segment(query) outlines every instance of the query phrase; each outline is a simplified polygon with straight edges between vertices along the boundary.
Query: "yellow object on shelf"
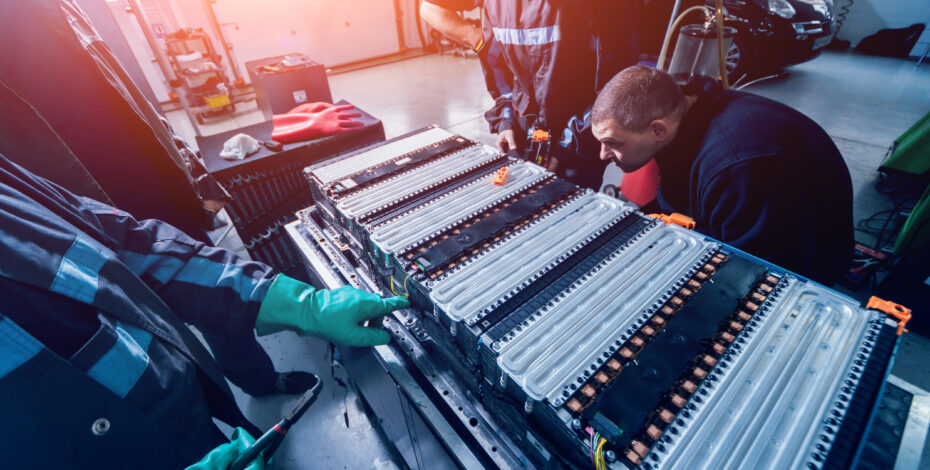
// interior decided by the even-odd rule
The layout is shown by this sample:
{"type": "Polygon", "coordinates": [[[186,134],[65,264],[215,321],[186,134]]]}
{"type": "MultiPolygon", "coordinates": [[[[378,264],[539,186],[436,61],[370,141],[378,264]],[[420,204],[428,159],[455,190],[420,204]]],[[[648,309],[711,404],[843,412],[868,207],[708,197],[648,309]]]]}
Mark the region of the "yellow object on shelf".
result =
{"type": "Polygon", "coordinates": [[[222,94],[220,95],[208,96],[204,98],[205,101],[208,106],[215,109],[231,104],[230,98],[228,94],[222,94]]]}

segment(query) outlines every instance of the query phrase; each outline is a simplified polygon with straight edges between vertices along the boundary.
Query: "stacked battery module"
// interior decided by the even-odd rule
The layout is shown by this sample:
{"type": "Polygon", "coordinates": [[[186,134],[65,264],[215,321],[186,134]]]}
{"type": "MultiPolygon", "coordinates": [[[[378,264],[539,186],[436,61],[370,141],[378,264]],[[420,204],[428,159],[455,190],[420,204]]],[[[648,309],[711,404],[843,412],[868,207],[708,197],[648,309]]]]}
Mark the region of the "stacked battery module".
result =
{"type": "Polygon", "coordinates": [[[304,170],[326,228],[343,236],[347,246],[386,289],[407,295],[427,326],[429,347],[449,364],[526,451],[535,466],[591,467],[593,452],[610,454],[609,468],[846,468],[855,457],[889,367],[899,325],[884,313],[859,307],[852,299],[692,231],[645,215],[622,201],[572,185],[540,167],[433,126],[304,170]]]}

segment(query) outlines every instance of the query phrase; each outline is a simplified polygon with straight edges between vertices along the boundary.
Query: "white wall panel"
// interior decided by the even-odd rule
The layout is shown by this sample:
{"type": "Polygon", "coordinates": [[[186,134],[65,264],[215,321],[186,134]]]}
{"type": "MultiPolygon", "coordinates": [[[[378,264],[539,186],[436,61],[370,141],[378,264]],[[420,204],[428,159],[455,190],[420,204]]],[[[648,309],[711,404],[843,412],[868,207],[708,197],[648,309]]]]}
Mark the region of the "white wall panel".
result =
{"type": "MultiPolygon", "coordinates": [[[[294,52],[304,52],[327,67],[399,52],[393,0],[266,0],[259,2],[252,0],[219,0],[213,4],[217,17],[233,47],[241,72],[245,76],[244,63],[251,60],[294,52]]],[[[184,0],[179,2],[202,9],[200,0],[184,0]]]]}

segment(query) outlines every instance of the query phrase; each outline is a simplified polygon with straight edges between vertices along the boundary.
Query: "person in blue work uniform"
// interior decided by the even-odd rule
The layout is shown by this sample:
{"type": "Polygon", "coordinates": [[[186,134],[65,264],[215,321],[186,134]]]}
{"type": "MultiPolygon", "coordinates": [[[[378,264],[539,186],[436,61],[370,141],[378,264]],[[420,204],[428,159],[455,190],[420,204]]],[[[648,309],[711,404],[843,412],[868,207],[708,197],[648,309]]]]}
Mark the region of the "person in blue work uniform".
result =
{"type": "Polygon", "coordinates": [[[0,152],[35,174],[53,181],[74,193],[117,206],[139,217],[166,221],[197,240],[211,244],[206,231],[212,228],[213,215],[225,205],[228,194],[205,169],[196,152],[177,136],[101,38],[88,18],[73,0],[34,0],[26,2],[0,2],[0,43],[5,51],[0,58],[0,152]]]}
{"type": "Polygon", "coordinates": [[[225,249],[210,247],[157,220],[136,220],[132,215],[102,203],[73,194],[0,156],[0,404],[0,423],[4,436],[0,444],[5,468],[71,468],[80,467],[152,469],[185,468],[203,459],[194,469],[224,469],[259,431],[244,418],[233,398],[221,368],[185,324],[233,348],[242,341],[254,341],[254,336],[288,330],[347,345],[366,346],[388,343],[389,333],[359,323],[409,305],[399,297],[387,299],[349,287],[323,291],[282,275],[275,275],[268,266],[240,258],[225,249]],[[238,428],[230,444],[213,423],[213,417],[238,428]]]}
{"type": "MultiPolygon", "coordinates": [[[[38,0],[29,2],[0,2],[0,44],[14,44],[0,58],[0,152],[26,169],[61,186],[72,193],[119,207],[139,218],[162,220],[200,242],[212,244],[206,233],[211,212],[221,208],[226,197],[225,190],[207,173],[197,155],[176,135],[130,77],[74,0],[38,0]]],[[[276,372],[270,359],[248,331],[233,339],[209,330],[202,332],[225,375],[245,392],[256,397],[273,393],[298,393],[312,383],[312,376],[303,372],[276,372]]]]}
{"type": "MultiPolygon", "coordinates": [[[[483,62],[488,88],[496,104],[486,115],[493,131],[498,133],[497,145],[502,151],[513,150],[524,151],[528,136],[534,129],[548,132],[548,167],[577,185],[600,189],[606,164],[597,158],[599,145],[590,132],[590,108],[598,92],[611,77],[625,67],[638,62],[636,23],[638,2],[598,0],[522,0],[518,1],[474,0],[471,4],[482,6],[483,45],[477,49],[480,57],[483,48],[490,48],[489,56],[500,58],[483,62]]],[[[447,9],[463,9],[464,0],[425,0],[447,9]]],[[[433,24],[443,33],[442,25],[433,24]]]]}
{"type": "MultiPolygon", "coordinates": [[[[460,17],[459,12],[471,11],[482,6],[483,0],[424,0],[420,5],[420,13],[423,20],[448,37],[471,48],[477,53],[487,89],[495,104],[484,115],[492,134],[498,134],[497,145],[503,151],[520,149],[524,145],[518,145],[515,137],[514,120],[516,116],[511,103],[512,94],[513,76],[504,60],[500,46],[495,40],[494,36],[460,17]]],[[[486,21],[482,13],[482,22],[486,21]]]]}
{"type": "Polygon", "coordinates": [[[724,89],[713,79],[700,79],[682,89],[668,73],[644,66],[634,66],[623,70],[608,82],[596,100],[592,112],[594,136],[602,143],[600,159],[616,163],[623,172],[633,172],[654,159],[662,172],[655,205],[643,211],[678,212],[692,217],[699,232],[829,286],[835,283],[849,267],[853,249],[852,188],[849,171],[838,149],[823,129],[807,117],[792,108],[760,96],[724,89]]]}

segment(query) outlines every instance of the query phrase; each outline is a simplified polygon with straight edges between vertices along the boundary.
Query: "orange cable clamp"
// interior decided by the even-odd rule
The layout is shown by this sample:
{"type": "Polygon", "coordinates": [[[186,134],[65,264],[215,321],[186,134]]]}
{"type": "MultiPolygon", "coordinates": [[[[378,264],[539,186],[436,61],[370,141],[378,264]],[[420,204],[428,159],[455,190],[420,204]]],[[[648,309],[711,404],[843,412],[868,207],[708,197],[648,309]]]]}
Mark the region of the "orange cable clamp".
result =
{"type": "Polygon", "coordinates": [[[668,215],[664,214],[649,214],[650,217],[656,218],[661,220],[667,224],[672,224],[680,226],[690,230],[695,227],[695,222],[693,218],[679,213],[673,213],[668,215]]]}
{"type": "Polygon", "coordinates": [[[898,320],[898,325],[897,334],[899,336],[908,331],[905,327],[907,323],[912,317],[911,310],[899,304],[884,300],[876,296],[872,296],[867,303],[866,308],[880,311],[898,320]]]}

